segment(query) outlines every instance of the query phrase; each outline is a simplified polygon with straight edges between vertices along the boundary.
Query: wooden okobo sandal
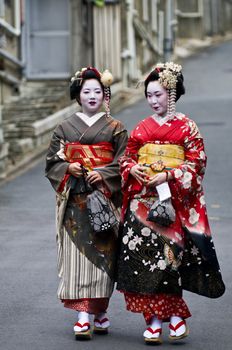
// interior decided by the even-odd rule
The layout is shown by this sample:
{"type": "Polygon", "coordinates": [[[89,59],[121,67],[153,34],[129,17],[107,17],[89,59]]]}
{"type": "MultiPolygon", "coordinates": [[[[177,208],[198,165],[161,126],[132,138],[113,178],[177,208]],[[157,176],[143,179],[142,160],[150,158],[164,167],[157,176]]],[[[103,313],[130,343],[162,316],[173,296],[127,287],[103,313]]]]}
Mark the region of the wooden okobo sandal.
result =
{"type": "Polygon", "coordinates": [[[82,324],[78,322],[74,325],[74,327],[77,326],[81,328],[85,327],[86,325],[88,328],[88,329],[84,331],[75,331],[74,329],[74,332],[76,340],[82,339],[85,340],[83,339],[90,340],[92,338],[92,334],[90,324],[91,323],[87,322],[83,324],[82,324]]]}

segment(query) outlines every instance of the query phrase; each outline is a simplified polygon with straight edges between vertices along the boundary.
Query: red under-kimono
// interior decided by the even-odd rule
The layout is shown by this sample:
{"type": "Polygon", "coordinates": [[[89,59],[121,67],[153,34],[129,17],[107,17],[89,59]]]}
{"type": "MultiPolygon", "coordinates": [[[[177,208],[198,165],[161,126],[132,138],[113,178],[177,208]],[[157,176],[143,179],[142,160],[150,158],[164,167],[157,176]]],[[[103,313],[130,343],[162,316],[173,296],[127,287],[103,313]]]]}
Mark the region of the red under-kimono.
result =
{"type": "Polygon", "coordinates": [[[217,298],[224,293],[225,288],[221,275],[209,226],[202,184],[206,163],[206,158],[202,137],[194,121],[179,113],[161,126],[151,117],[140,122],[132,132],[124,155],[120,160],[122,178],[123,182],[122,187],[124,197],[123,201],[121,231],[121,245],[119,254],[117,284],[117,289],[124,293],[128,310],[143,313],[148,324],[154,313],[159,319],[168,320],[173,315],[185,318],[189,317],[190,313],[182,297],[183,289],[212,298],[217,298]],[[172,203],[176,213],[176,220],[168,228],[147,220],[150,208],[158,196],[155,188],[149,188],[140,184],[130,174],[130,169],[136,164],[141,162],[141,153],[144,159],[152,159],[153,153],[156,164],[163,164],[162,171],[169,170],[173,177],[169,182],[172,198],[172,203]],[[177,162],[176,166],[170,168],[170,161],[177,162]]]}

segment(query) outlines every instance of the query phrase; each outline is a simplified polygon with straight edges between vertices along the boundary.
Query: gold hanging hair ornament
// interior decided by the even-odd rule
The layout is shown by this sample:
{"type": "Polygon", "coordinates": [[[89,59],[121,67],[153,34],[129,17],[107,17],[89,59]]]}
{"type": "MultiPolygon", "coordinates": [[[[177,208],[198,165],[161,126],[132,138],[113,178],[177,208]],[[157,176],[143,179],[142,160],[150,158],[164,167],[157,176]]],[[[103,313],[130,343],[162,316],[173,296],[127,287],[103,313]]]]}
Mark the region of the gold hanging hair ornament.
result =
{"type": "Polygon", "coordinates": [[[110,103],[111,93],[110,86],[113,82],[113,77],[109,70],[105,70],[101,75],[101,83],[103,84],[104,88],[104,98],[105,106],[106,116],[109,117],[110,115],[110,103]]]}
{"type": "Polygon", "coordinates": [[[93,67],[88,67],[86,68],[82,68],[81,71],[77,71],[73,77],[71,79],[71,83],[75,82],[73,81],[78,81],[78,84],[81,85],[83,80],[84,79],[83,74],[86,70],[91,70],[95,72],[96,76],[98,76],[100,81],[102,84],[104,88],[104,100],[106,115],[108,118],[110,115],[110,101],[111,95],[110,86],[113,82],[113,77],[109,70],[106,70],[101,73],[95,68],[93,67]]]}
{"type": "Polygon", "coordinates": [[[170,117],[174,116],[176,112],[176,87],[178,80],[178,76],[181,74],[182,66],[174,63],[172,62],[167,62],[165,63],[158,63],[154,68],[152,71],[154,71],[158,72],[159,76],[158,83],[159,81],[160,85],[168,91],[167,111],[167,115],[170,117]]]}

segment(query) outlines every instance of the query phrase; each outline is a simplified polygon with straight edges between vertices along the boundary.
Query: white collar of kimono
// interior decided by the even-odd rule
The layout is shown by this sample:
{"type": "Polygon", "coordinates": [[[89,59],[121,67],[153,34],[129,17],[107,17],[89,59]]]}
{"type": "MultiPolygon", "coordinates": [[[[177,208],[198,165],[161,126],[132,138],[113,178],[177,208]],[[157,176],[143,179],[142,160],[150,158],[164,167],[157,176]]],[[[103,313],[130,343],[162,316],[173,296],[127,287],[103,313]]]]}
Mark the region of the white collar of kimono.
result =
{"type": "Polygon", "coordinates": [[[164,117],[160,116],[159,116],[156,114],[152,115],[152,118],[157,122],[158,122],[159,125],[162,125],[168,121],[170,117],[168,115],[164,117]]]}
{"type": "Polygon", "coordinates": [[[97,122],[105,113],[103,112],[98,113],[94,115],[91,117],[90,117],[83,113],[79,112],[77,112],[76,115],[81,119],[89,126],[91,126],[97,122]]]}

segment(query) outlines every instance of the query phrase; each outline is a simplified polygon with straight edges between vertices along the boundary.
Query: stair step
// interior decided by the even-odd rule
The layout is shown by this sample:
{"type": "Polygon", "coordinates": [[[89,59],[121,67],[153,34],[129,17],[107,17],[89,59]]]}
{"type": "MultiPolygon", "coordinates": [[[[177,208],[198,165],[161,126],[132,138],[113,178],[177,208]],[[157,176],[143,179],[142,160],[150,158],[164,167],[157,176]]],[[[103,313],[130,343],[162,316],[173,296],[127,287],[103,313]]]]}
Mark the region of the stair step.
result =
{"type": "Polygon", "coordinates": [[[58,81],[54,82],[38,83],[31,82],[27,82],[22,86],[20,88],[20,96],[13,96],[11,101],[4,105],[2,112],[2,124],[4,131],[4,137],[7,143],[9,141],[9,152],[15,160],[19,159],[29,152],[34,151],[35,145],[40,144],[41,140],[37,140],[37,137],[34,132],[33,124],[38,121],[42,120],[62,109],[70,104],[68,93],[69,93],[69,83],[65,81],[58,81]]]}

